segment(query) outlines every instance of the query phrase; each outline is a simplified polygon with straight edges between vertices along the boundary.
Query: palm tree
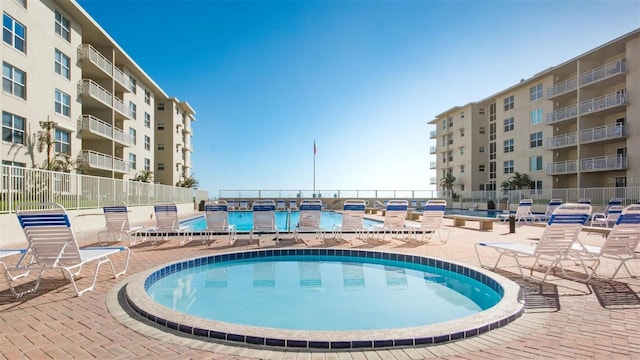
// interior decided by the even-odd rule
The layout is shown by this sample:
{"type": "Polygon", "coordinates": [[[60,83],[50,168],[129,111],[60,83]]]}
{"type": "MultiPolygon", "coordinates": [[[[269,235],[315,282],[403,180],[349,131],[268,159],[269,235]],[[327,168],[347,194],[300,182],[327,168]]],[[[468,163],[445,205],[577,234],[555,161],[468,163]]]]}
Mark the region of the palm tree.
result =
{"type": "Polygon", "coordinates": [[[522,189],[530,186],[531,181],[527,174],[522,174],[518,172],[514,172],[512,176],[507,180],[503,181],[501,184],[501,188],[506,191],[511,190],[522,190],[522,189]]]}
{"type": "Polygon", "coordinates": [[[199,183],[197,179],[195,179],[193,175],[184,178],[184,180],[177,183],[176,186],[188,188],[198,189],[199,183]]]}
{"type": "Polygon", "coordinates": [[[456,180],[456,179],[451,173],[447,173],[445,177],[440,179],[440,185],[444,190],[448,190],[452,192],[453,194],[453,185],[456,180]]]}
{"type": "Polygon", "coordinates": [[[40,126],[43,130],[37,133],[37,148],[38,152],[42,152],[46,149],[46,163],[43,164],[43,168],[47,170],[53,170],[54,164],[52,160],[52,153],[53,147],[55,143],[55,139],[52,132],[57,126],[56,122],[50,121],[48,116],[46,121],[39,121],[40,126]]]}
{"type": "Polygon", "coordinates": [[[69,173],[73,170],[81,167],[84,162],[81,160],[73,160],[69,154],[57,154],[56,157],[51,164],[50,169],[54,171],[69,173]]]}
{"type": "Polygon", "coordinates": [[[150,171],[146,170],[142,170],[137,174],[133,180],[136,181],[143,182],[147,182],[147,183],[151,182],[153,177],[153,173],[150,171]]]}

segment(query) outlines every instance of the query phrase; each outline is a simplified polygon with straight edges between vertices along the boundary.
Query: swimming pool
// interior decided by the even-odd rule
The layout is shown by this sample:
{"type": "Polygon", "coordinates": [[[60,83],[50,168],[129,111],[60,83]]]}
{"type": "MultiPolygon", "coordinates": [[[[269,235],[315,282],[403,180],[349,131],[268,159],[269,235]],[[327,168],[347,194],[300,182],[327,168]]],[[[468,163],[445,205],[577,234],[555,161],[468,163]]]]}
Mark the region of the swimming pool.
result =
{"type": "Polygon", "coordinates": [[[148,319],[168,328],[203,337],[256,345],[314,349],[354,349],[435,344],[475,336],[513,321],[521,315],[525,305],[518,301],[519,286],[500,276],[481,269],[472,269],[462,265],[419,256],[363,250],[337,249],[308,249],[275,249],[228,253],[187,260],[167,265],[135,275],[126,288],[126,300],[133,310],[148,319]],[[230,294],[233,290],[250,288],[258,292],[259,296],[252,296],[256,303],[244,303],[240,312],[251,314],[247,318],[263,317],[278,322],[288,317],[295,320],[299,314],[290,313],[296,307],[320,314],[325,323],[340,323],[335,320],[345,315],[338,310],[344,306],[357,317],[378,318],[383,324],[344,328],[310,327],[296,328],[290,324],[278,325],[224,318],[208,319],[186,314],[173,308],[198,308],[198,297],[202,296],[212,309],[232,307],[223,297],[239,301],[230,294]],[[454,313],[460,311],[459,319],[437,318],[436,323],[414,322],[423,313],[416,304],[422,302],[439,308],[429,299],[443,297],[452,290],[468,294],[480,292],[485,295],[461,302],[454,300],[454,313]],[[352,301],[344,297],[332,300],[320,300],[324,307],[313,310],[305,298],[332,292],[341,287],[346,295],[354,298],[355,308],[347,305],[352,301]],[[419,294],[407,296],[408,287],[428,289],[433,292],[428,299],[419,294]],[[387,312],[410,321],[391,325],[383,317],[387,312]],[[369,285],[376,291],[359,300],[355,299],[358,292],[366,293],[369,285]],[[289,305],[283,314],[275,309],[279,300],[289,305]],[[204,294],[206,287],[217,288],[217,295],[210,297],[204,294]],[[151,297],[164,297],[163,292],[167,292],[165,305],[160,305],[151,297]],[[210,268],[220,270],[201,276],[199,269],[210,268]],[[290,282],[293,287],[284,290],[277,287],[281,283],[290,282]],[[375,304],[369,313],[363,312],[366,303],[375,304]],[[283,260],[289,261],[288,268],[274,265],[283,260]],[[181,272],[188,275],[180,280],[172,276],[181,272]],[[282,299],[267,297],[271,291],[282,299]],[[243,271],[234,267],[251,264],[243,271]],[[498,297],[488,301],[493,296],[484,296],[491,293],[498,297]]]}
{"type": "MultiPolygon", "coordinates": [[[[228,211],[229,224],[235,225],[238,232],[249,232],[253,226],[253,217],[251,211],[228,211]]],[[[293,231],[299,221],[299,211],[276,211],[276,227],[281,231],[293,231]]],[[[321,220],[321,227],[326,231],[331,231],[334,225],[340,225],[342,222],[342,214],[334,211],[322,211],[321,220]]],[[[180,225],[186,225],[191,227],[194,232],[202,231],[206,229],[205,215],[182,221],[180,225]]],[[[364,218],[364,226],[370,228],[377,224],[382,224],[381,222],[364,218]]]]}

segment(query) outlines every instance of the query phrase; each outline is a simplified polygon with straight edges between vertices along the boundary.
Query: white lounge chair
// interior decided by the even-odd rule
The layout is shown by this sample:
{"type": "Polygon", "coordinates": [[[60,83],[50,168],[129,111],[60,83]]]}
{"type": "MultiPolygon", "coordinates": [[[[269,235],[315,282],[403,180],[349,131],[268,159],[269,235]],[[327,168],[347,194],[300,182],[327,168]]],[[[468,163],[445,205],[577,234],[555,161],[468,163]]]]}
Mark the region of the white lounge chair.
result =
{"type": "Polygon", "coordinates": [[[538,217],[540,221],[548,221],[552,214],[555,209],[562,204],[563,200],[561,199],[551,199],[548,204],[544,214],[538,217]]]}
{"type": "Polygon", "coordinates": [[[364,200],[345,200],[343,205],[342,220],[342,224],[335,224],[333,228],[334,237],[337,239],[342,239],[342,232],[354,232],[357,238],[361,233],[366,238],[365,234],[369,231],[363,226],[366,204],[364,200]]]}
{"type": "Polygon", "coordinates": [[[235,225],[229,224],[228,215],[228,207],[226,201],[222,200],[211,202],[205,203],[204,207],[205,213],[206,229],[201,232],[202,239],[203,243],[208,240],[212,239],[214,234],[218,234],[220,233],[228,235],[229,243],[232,244],[235,242],[237,234],[237,230],[235,225]]]}
{"type": "MultiPolygon", "coordinates": [[[[539,220],[539,217],[537,217],[532,213],[531,208],[533,204],[533,199],[521,199],[514,215],[516,222],[524,221],[527,225],[530,221],[532,223],[539,220]]],[[[509,214],[501,214],[500,217],[504,222],[511,215],[509,214]]]]}
{"type": "Polygon", "coordinates": [[[447,242],[451,231],[448,228],[444,227],[443,220],[447,204],[447,200],[429,200],[424,207],[420,224],[418,225],[413,225],[409,223],[406,225],[410,232],[410,238],[412,234],[417,240],[417,233],[422,232],[422,241],[424,241],[427,234],[429,235],[429,239],[431,239],[434,233],[438,235],[439,240],[439,244],[443,244],[447,242]],[[441,231],[447,231],[447,236],[443,239],[441,233],[441,231]]]}
{"type": "MultiPolygon", "coordinates": [[[[253,242],[254,234],[271,233],[275,233],[275,240],[279,245],[279,231],[276,225],[275,214],[276,205],[274,200],[257,200],[252,203],[253,226],[250,232],[250,242],[253,242]]],[[[260,239],[258,237],[257,242],[258,247],[260,244],[260,239]]]]}
{"type": "Polygon", "coordinates": [[[602,226],[609,227],[609,225],[614,225],[615,221],[621,212],[623,208],[622,203],[622,199],[618,198],[613,198],[609,200],[609,201],[603,212],[597,212],[592,214],[591,221],[591,226],[602,226]],[[613,213],[610,215],[612,209],[613,207],[613,213]]]}
{"type": "Polygon", "coordinates": [[[276,211],[284,211],[288,208],[286,208],[286,204],[285,200],[281,199],[279,200],[277,200],[276,207],[276,211]]]}
{"type": "Polygon", "coordinates": [[[15,267],[7,268],[5,276],[12,291],[17,298],[25,294],[35,292],[41,283],[43,270],[60,270],[71,282],[77,295],[80,296],[95,287],[99,269],[102,264],[109,264],[115,279],[125,273],[128,267],[130,251],[128,247],[112,247],[80,249],[73,231],[71,227],[71,223],[65,210],[61,205],[53,203],[39,203],[35,204],[21,204],[16,207],[17,216],[29,245],[15,267]],[[11,276],[12,271],[26,272],[31,271],[38,272],[38,277],[34,286],[24,291],[17,291],[13,283],[16,277],[11,276]],[[83,289],[79,289],[76,280],[83,266],[93,262],[97,263],[91,284],[83,289]],[[123,269],[117,274],[110,257],[121,252],[125,252],[126,256],[123,269]]]}
{"type": "Polygon", "coordinates": [[[293,211],[297,211],[299,210],[298,208],[297,201],[295,200],[290,200],[289,203],[289,210],[293,211]]]}
{"type": "Polygon", "coordinates": [[[518,243],[497,242],[493,243],[483,242],[475,244],[477,258],[479,263],[483,266],[478,249],[482,247],[496,250],[500,254],[492,270],[496,269],[503,256],[513,257],[521,274],[524,278],[523,266],[518,259],[529,258],[535,260],[530,272],[532,276],[535,265],[544,262],[550,263],[542,279],[542,283],[556,266],[560,266],[564,276],[568,277],[562,264],[568,261],[581,263],[586,272],[585,258],[572,256],[572,247],[576,242],[581,229],[588,220],[591,210],[591,206],[587,204],[572,204],[568,203],[559,206],[551,216],[543,233],[537,243],[533,245],[518,243]]]}
{"type": "Polygon", "coordinates": [[[384,222],[382,225],[374,227],[374,233],[379,238],[381,232],[383,241],[388,231],[391,235],[396,234],[396,236],[406,230],[405,221],[408,210],[408,200],[389,200],[386,206],[384,222]]]}
{"type": "MultiPolygon", "coordinates": [[[[634,275],[626,264],[628,260],[640,259],[640,253],[637,252],[637,248],[640,243],[640,205],[636,204],[626,207],[618,218],[601,247],[595,246],[585,245],[578,243],[574,245],[574,249],[585,252],[592,257],[601,258],[619,261],[618,265],[613,272],[607,279],[612,280],[623,266],[630,276],[634,277],[634,275]]],[[[599,261],[593,269],[593,274],[595,274],[601,262],[599,261]]]]}
{"type": "Polygon", "coordinates": [[[180,245],[184,245],[187,242],[192,239],[192,234],[190,226],[181,225],[178,216],[177,205],[174,203],[162,203],[154,205],[156,223],[155,227],[148,229],[146,232],[148,236],[152,236],[156,237],[153,243],[157,242],[160,237],[163,240],[168,240],[170,235],[175,235],[179,237],[180,241],[180,245]]]}
{"type": "Polygon", "coordinates": [[[129,210],[126,205],[104,205],[103,209],[106,225],[106,229],[96,234],[101,245],[106,245],[111,238],[115,242],[119,242],[126,238],[129,242],[129,246],[136,244],[138,236],[144,233],[145,227],[141,225],[137,226],[131,226],[128,215],[129,210]],[[104,239],[105,235],[107,239],[101,240],[101,235],[104,239]]]}
{"type": "Polygon", "coordinates": [[[294,230],[294,240],[298,241],[300,232],[314,232],[317,238],[324,238],[324,231],[321,226],[322,202],[321,200],[306,199],[301,201],[300,206],[299,221],[294,230]]]}
{"type": "Polygon", "coordinates": [[[241,211],[248,211],[249,209],[249,201],[243,199],[239,201],[239,205],[238,209],[241,211]]]}

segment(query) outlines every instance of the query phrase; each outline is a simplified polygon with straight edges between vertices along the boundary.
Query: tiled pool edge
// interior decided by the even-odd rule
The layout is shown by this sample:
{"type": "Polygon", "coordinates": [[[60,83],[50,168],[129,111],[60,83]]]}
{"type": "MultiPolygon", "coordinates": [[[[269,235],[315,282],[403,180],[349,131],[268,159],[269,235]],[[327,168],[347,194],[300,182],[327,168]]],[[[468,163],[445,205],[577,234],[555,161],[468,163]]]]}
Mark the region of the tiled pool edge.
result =
{"type": "Polygon", "coordinates": [[[524,304],[521,299],[519,286],[507,279],[483,269],[476,269],[452,262],[415,255],[376,251],[343,249],[284,249],[259,250],[225,253],[189,259],[166,265],[137,274],[126,285],[125,300],[131,309],[146,319],[169,329],[207,339],[257,346],[286,349],[326,350],[372,350],[385,348],[436,345],[472,337],[504,326],[514,321],[524,313],[524,304]],[[484,283],[502,294],[503,298],[497,305],[481,313],[454,321],[427,326],[402,329],[338,332],[305,331],[270,329],[224,323],[196,318],[167,309],[155,303],[147,294],[145,288],[156,279],[185,268],[215,261],[256,258],[289,255],[337,255],[403,261],[412,263],[430,265],[466,275],[484,283]]]}

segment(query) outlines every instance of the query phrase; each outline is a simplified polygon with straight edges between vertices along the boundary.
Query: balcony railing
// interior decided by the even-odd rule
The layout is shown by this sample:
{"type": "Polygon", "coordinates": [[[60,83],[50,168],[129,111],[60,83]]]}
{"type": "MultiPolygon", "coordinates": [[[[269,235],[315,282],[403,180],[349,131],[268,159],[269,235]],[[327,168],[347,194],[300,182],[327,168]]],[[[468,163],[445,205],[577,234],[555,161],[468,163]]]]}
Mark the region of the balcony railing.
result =
{"type": "Polygon", "coordinates": [[[435,161],[431,161],[430,164],[430,169],[436,169],[437,167],[437,163],[435,161]]]}
{"type": "Polygon", "coordinates": [[[595,112],[607,109],[613,107],[621,105],[626,104],[626,90],[622,90],[607,94],[606,95],[591,99],[580,103],[580,114],[583,114],[595,112]]]}
{"type": "Polygon", "coordinates": [[[587,172],[600,171],[627,169],[627,157],[622,155],[609,155],[611,156],[606,156],[583,159],[581,161],[581,171],[587,172]]]}
{"type": "Polygon", "coordinates": [[[78,54],[79,58],[84,59],[88,59],[92,63],[104,71],[107,75],[112,75],[112,63],[103,55],[92,46],[89,44],[81,44],[78,48],[78,54]]]}
{"type": "Polygon", "coordinates": [[[577,160],[570,160],[568,161],[564,161],[551,163],[547,164],[546,175],[553,175],[573,173],[577,172],[577,160]]]}
{"type": "Polygon", "coordinates": [[[94,133],[100,134],[106,138],[114,140],[127,145],[133,145],[133,137],[129,134],[125,134],[121,129],[115,128],[110,124],[91,115],[82,115],[78,121],[78,130],[88,130],[94,133]]]}
{"type": "Polygon", "coordinates": [[[573,90],[577,89],[577,78],[576,77],[557,83],[552,87],[547,89],[547,98],[551,98],[560,94],[573,90]]]}
{"type": "Polygon", "coordinates": [[[627,135],[626,128],[623,124],[614,124],[583,130],[580,133],[580,143],[587,143],[619,138],[625,137],[627,135]]]}
{"type": "Polygon", "coordinates": [[[437,184],[437,178],[435,177],[430,177],[430,181],[429,184],[432,185],[437,184]]]}
{"type": "Polygon", "coordinates": [[[132,112],[130,108],[125,105],[123,101],[116,97],[114,97],[113,106],[115,110],[124,115],[130,119],[134,119],[133,113],[132,112]]]}
{"type": "Polygon", "coordinates": [[[437,130],[431,130],[430,133],[430,138],[436,138],[437,134],[437,130]]]}
{"type": "Polygon", "coordinates": [[[558,109],[552,113],[547,114],[547,124],[552,124],[561,121],[577,117],[577,105],[571,105],[563,108],[558,109]]]}
{"type": "Polygon", "coordinates": [[[121,159],[115,158],[109,155],[96,152],[94,151],[86,150],[82,152],[82,161],[87,164],[92,168],[100,169],[105,170],[113,170],[118,172],[127,173],[130,171],[130,164],[126,162],[121,159]]]}
{"type": "Polygon", "coordinates": [[[114,80],[121,84],[124,87],[128,90],[130,90],[132,86],[132,83],[130,77],[126,75],[126,74],[116,67],[114,67],[113,70],[113,76],[114,80]]]}
{"type": "Polygon", "coordinates": [[[435,154],[437,151],[437,146],[430,146],[430,152],[428,153],[432,154],[435,154]]]}
{"type": "Polygon", "coordinates": [[[626,72],[627,68],[626,63],[626,58],[623,58],[583,73],[580,76],[580,83],[582,86],[593,83],[597,81],[611,77],[616,75],[622,73],[626,72]]]}
{"type": "Polygon", "coordinates": [[[573,146],[577,144],[577,133],[573,132],[575,133],[570,133],[556,136],[552,138],[547,138],[545,141],[545,148],[549,150],[553,149],[566,147],[573,146]]]}
{"type": "Polygon", "coordinates": [[[88,95],[110,107],[112,106],[112,94],[94,81],[89,79],[82,79],[78,85],[80,93],[88,95]]]}

